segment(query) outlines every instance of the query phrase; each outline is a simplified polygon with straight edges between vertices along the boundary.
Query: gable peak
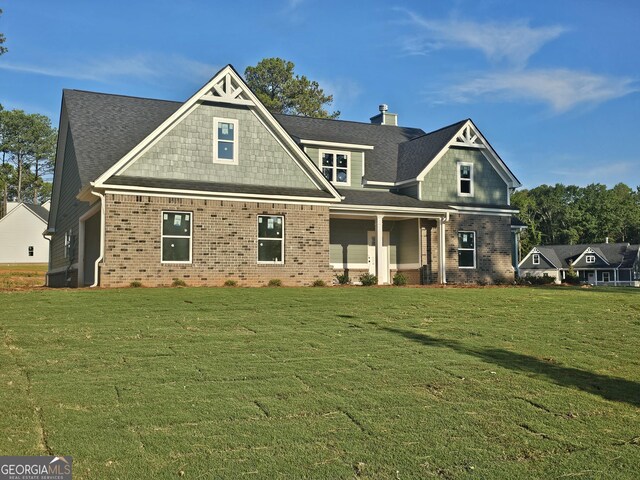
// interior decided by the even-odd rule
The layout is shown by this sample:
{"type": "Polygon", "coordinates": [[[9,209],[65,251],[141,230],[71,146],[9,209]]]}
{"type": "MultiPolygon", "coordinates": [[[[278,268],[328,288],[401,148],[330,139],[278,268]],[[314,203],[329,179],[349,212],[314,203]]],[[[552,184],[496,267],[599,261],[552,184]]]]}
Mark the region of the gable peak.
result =
{"type": "Polygon", "coordinates": [[[458,146],[470,148],[486,148],[486,146],[483,142],[479,133],[474,126],[472,122],[469,119],[460,130],[454,139],[451,145],[454,146],[458,146]]]}

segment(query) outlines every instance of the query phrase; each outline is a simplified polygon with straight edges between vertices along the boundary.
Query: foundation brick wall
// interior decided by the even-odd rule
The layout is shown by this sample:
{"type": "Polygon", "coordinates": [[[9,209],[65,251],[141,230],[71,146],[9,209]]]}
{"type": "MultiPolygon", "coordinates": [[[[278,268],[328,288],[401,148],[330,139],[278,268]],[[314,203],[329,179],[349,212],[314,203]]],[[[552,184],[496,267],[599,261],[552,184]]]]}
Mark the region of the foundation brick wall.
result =
{"type": "Polygon", "coordinates": [[[170,285],[175,278],[184,280],[187,285],[222,285],[227,279],[236,280],[239,285],[258,286],[267,284],[270,279],[280,279],[284,285],[311,285],[317,278],[331,284],[334,274],[329,262],[329,207],[322,206],[156,197],[121,194],[106,194],[106,233],[105,256],[100,268],[100,285],[104,287],[128,286],[132,281],[139,281],[145,286],[170,285]],[[183,211],[192,213],[192,264],[161,264],[161,220],[163,211],[183,211]],[[285,261],[282,265],[257,265],[257,215],[284,215],[285,261]]]}
{"type": "Polygon", "coordinates": [[[511,283],[515,280],[511,257],[511,246],[510,216],[475,215],[453,214],[450,217],[450,222],[446,223],[446,267],[447,283],[475,283],[479,282],[488,283],[511,283]],[[476,269],[458,269],[458,231],[476,231],[476,269]]]}

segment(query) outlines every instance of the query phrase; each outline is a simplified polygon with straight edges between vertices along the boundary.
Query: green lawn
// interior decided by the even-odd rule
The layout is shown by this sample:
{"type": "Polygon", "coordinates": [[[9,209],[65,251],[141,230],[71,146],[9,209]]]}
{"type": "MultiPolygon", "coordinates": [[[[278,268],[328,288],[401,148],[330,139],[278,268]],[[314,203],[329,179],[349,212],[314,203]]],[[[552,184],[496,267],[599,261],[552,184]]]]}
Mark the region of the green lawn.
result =
{"type": "Polygon", "coordinates": [[[351,288],[215,288],[33,291],[0,293],[0,455],[66,454],[74,457],[74,478],[428,478],[638,478],[640,470],[640,290],[624,289],[506,288],[351,288]]]}

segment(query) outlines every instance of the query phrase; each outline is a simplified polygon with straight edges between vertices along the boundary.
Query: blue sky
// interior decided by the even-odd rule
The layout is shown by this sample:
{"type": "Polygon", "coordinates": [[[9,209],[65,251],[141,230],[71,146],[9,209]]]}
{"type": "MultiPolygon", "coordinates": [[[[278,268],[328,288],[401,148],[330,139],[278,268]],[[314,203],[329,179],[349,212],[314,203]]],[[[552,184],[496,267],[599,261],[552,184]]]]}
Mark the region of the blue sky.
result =
{"type": "Polygon", "coordinates": [[[62,87],[183,101],[228,62],[241,71],[265,57],[278,56],[295,62],[297,72],[316,80],[335,97],[334,108],[341,111],[343,119],[362,121],[377,113],[378,103],[387,103],[402,125],[434,130],[470,116],[526,187],[558,182],[582,185],[593,183],[640,185],[640,157],[636,143],[640,105],[640,2],[633,0],[539,0],[534,2],[497,0],[422,1],[337,1],[321,0],[239,1],[156,0],[152,1],[17,0],[1,2],[0,32],[6,34],[9,52],[0,58],[0,101],[6,109],[18,108],[49,115],[57,126],[62,87]]]}

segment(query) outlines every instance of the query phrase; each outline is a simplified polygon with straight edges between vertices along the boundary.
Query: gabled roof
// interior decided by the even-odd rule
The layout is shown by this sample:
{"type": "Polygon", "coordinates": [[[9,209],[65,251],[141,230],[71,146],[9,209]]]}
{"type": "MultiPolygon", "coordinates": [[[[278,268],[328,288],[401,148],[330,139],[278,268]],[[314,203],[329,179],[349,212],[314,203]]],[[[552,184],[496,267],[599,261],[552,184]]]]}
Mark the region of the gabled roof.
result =
{"type": "Polygon", "coordinates": [[[560,268],[569,269],[569,262],[573,263],[589,249],[590,249],[611,265],[611,268],[631,268],[638,256],[638,252],[639,246],[626,243],[602,243],[598,244],[560,245],[550,245],[534,247],[551,262],[560,268]]]}
{"type": "Polygon", "coordinates": [[[423,136],[425,132],[418,128],[392,126],[350,121],[313,118],[279,114],[273,115],[287,132],[296,140],[312,140],[328,142],[372,145],[374,149],[366,152],[365,178],[370,181],[376,181],[395,182],[397,175],[399,153],[399,145],[410,140],[423,136]]]}
{"type": "Polygon", "coordinates": [[[64,90],[63,94],[76,154],[81,185],[85,185],[97,178],[139,143],[152,131],[181,106],[181,102],[166,101],[74,90],[64,90]]]}
{"type": "Polygon", "coordinates": [[[468,120],[464,120],[432,132],[428,133],[405,142],[399,145],[397,173],[396,181],[403,181],[417,177],[425,168],[451,140],[464,124],[468,120]]]}
{"type": "Polygon", "coordinates": [[[46,208],[40,205],[36,205],[24,202],[19,202],[16,206],[9,211],[6,215],[0,218],[0,222],[7,218],[11,216],[20,215],[19,212],[24,211],[28,215],[34,215],[39,220],[46,224],[48,220],[49,212],[46,208]]]}
{"type": "Polygon", "coordinates": [[[38,205],[27,203],[23,203],[24,206],[41,219],[45,222],[49,221],[48,220],[49,214],[49,210],[43,206],[42,205],[38,205]]]}

